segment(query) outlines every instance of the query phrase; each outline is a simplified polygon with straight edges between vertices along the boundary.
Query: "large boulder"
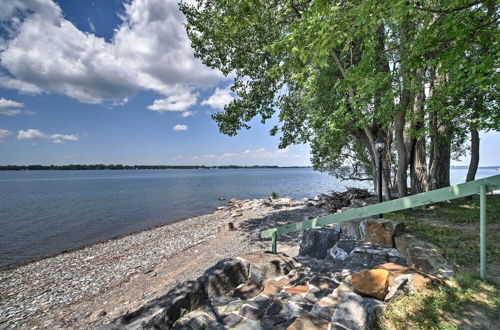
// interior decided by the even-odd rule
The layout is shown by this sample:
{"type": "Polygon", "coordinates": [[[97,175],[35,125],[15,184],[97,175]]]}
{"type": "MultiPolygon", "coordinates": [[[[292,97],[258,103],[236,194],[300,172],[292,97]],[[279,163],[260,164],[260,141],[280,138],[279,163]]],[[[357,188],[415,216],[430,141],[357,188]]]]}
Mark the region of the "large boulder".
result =
{"type": "Polygon", "coordinates": [[[419,270],[432,275],[441,276],[447,278],[451,278],[454,274],[452,266],[448,264],[446,260],[441,253],[438,247],[431,243],[423,241],[410,234],[405,234],[394,238],[396,248],[406,257],[407,264],[419,270]]]}
{"type": "Polygon", "coordinates": [[[333,291],[332,298],[338,300],[336,308],[331,319],[332,324],[339,324],[351,330],[363,330],[373,328],[379,315],[385,308],[386,304],[373,298],[363,297],[357,294],[344,284],[343,284],[333,291]]]}
{"type": "Polygon", "coordinates": [[[369,296],[380,300],[384,300],[389,288],[389,271],[382,269],[373,269],[369,270],[364,270],[360,272],[353,274],[351,278],[352,285],[355,292],[364,296],[369,296]]]}
{"type": "Polygon", "coordinates": [[[383,247],[390,248],[394,247],[394,237],[398,236],[402,234],[404,228],[402,223],[385,219],[370,219],[364,221],[365,239],[368,242],[379,245],[383,247]]]}
{"type": "Polygon", "coordinates": [[[205,288],[206,297],[213,298],[227,293],[246,281],[248,277],[247,269],[241,260],[228,258],[220,261],[217,264],[205,271],[205,273],[196,280],[205,288]]]}
{"type": "Polygon", "coordinates": [[[246,254],[238,258],[245,264],[247,269],[248,279],[255,282],[262,282],[268,279],[272,279],[277,277],[286,275],[292,270],[298,267],[298,262],[293,258],[283,253],[272,253],[268,251],[259,251],[247,254],[246,254]]]}
{"type": "Polygon", "coordinates": [[[178,286],[171,290],[165,295],[148,303],[137,311],[125,315],[117,319],[105,328],[110,329],[152,329],[156,328],[160,329],[169,328],[173,325],[175,321],[187,313],[199,307],[204,303],[206,298],[204,287],[197,281],[188,281],[178,286]]]}
{"type": "Polygon", "coordinates": [[[299,253],[300,256],[310,256],[316,258],[322,259],[326,257],[328,250],[332,248],[336,244],[339,239],[340,235],[340,228],[337,226],[333,228],[317,228],[305,230],[303,233],[299,253]]]}

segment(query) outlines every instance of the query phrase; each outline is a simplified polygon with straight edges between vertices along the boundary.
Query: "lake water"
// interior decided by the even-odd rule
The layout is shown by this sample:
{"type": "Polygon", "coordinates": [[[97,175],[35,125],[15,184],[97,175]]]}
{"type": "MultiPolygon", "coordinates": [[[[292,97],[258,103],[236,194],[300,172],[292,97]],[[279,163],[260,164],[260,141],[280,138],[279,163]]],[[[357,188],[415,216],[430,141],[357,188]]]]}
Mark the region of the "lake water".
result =
{"type": "MultiPolygon", "coordinates": [[[[0,171],[0,267],[54,254],[118,236],[138,231],[177,220],[211,212],[218,206],[225,204],[217,198],[266,198],[274,191],[280,196],[290,196],[296,198],[309,197],[332,190],[342,190],[347,186],[360,186],[364,184],[349,182],[341,182],[327,175],[304,168],[279,169],[228,169],[206,170],[132,170],[115,171],[111,170],[95,171],[0,171]]],[[[452,170],[452,183],[463,182],[467,170],[452,170]]],[[[494,169],[479,169],[477,178],[498,174],[494,169]]]]}

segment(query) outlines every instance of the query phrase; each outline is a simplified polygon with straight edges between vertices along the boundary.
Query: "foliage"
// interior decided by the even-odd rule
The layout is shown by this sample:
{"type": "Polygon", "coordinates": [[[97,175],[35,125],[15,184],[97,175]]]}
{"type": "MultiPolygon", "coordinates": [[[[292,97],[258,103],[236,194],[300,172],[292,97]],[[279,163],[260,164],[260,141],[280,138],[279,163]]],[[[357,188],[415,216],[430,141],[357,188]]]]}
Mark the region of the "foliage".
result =
{"type": "MultiPolygon", "coordinates": [[[[278,1],[256,0],[197,0],[195,4],[181,3],[181,9],[187,19],[186,29],[197,57],[205,64],[235,78],[231,89],[239,96],[213,117],[223,134],[234,135],[241,129],[248,129],[251,118],[260,117],[263,123],[277,112],[280,124],[271,130],[271,134],[280,134],[280,147],[300,143],[310,143],[313,167],[343,178],[369,179],[374,175],[375,153],[372,148],[376,136],[386,137],[387,151],[384,162],[386,167],[394,165],[392,136],[403,137],[408,148],[400,148],[403,142],[399,139],[398,157],[402,159],[407,150],[411,150],[411,139],[425,134],[433,139],[430,147],[437,148],[438,143],[452,144],[454,155],[459,156],[464,150],[467,130],[471,127],[497,129],[500,125],[497,103],[498,61],[497,18],[496,2],[491,0],[477,1],[452,0],[419,2],[403,0],[354,0],[335,2],[323,0],[292,0],[278,1]],[[472,117],[471,103],[476,109],[472,117]]],[[[398,163],[398,173],[407,172],[408,160],[398,163]]],[[[430,160],[433,150],[424,147],[430,160]]]]}
{"type": "Polygon", "coordinates": [[[276,192],[272,192],[271,197],[271,199],[275,200],[279,198],[277,193],[276,192]]]}
{"type": "Polygon", "coordinates": [[[474,306],[483,312],[492,319],[500,319],[500,287],[492,283],[485,283],[475,276],[460,274],[450,282],[452,283],[438,283],[431,286],[428,291],[418,293],[412,296],[405,296],[390,304],[380,321],[380,328],[385,329],[455,329],[456,327],[448,322],[449,315],[461,318],[460,314],[470,305],[474,306]]]}

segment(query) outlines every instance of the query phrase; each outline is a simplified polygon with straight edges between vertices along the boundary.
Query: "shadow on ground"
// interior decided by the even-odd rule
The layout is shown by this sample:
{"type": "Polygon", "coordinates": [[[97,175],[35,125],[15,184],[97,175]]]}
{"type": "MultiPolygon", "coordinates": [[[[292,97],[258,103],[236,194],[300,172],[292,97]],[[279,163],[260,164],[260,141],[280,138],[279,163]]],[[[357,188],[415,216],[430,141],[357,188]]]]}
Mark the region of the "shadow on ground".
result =
{"type": "MultiPolygon", "coordinates": [[[[264,239],[260,238],[260,232],[272,228],[297,222],[327,214],[327,209],[315,207],[306,207],[302,208],[281,210],[276,210],[262,217],[252,218],[247,220],[240,224],[238,229],[243,232],[252,243],[258,242],[262,243],[268,241],[270,242],[270,239],[264,239]]],[[[299,245],[302,237],[302,232],[296,232],[278,236],[278,243],[280,242],[292,245],[299,245]]]]}

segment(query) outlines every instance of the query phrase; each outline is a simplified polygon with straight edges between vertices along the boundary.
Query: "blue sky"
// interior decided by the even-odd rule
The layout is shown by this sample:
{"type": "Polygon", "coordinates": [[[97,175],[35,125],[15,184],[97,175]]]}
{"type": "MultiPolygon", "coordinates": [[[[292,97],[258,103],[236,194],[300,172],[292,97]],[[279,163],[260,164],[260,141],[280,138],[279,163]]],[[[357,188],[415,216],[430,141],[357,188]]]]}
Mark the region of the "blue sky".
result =
{"type": "MultiPolygon", "coordinates": [[[[71,163],[176,164],[309,165],[309,148],[304,145],[277,150],[278,138],[269,136],[268,131],[276,122],[275,118],[263,126],[258,118],[251,123],[252,128],[231,138],[220,134],[210,115],[219,110],[234,97],[227,88],[231,81],[215,71],[206,68],[194,58],[182,25],[183,19],[177,8],[177,0],[90,1],[9,0],[0,2],[0,74],[0,164],[67,164],[71,163]]],[[[500,154],[495,147],[500,141],[499,133],[482,134],[481,165],[500,165],[500,154]]],[[[453,164],[467,164],[467,157],[453,164]]]]}

